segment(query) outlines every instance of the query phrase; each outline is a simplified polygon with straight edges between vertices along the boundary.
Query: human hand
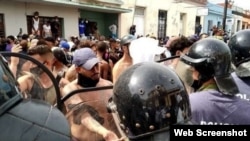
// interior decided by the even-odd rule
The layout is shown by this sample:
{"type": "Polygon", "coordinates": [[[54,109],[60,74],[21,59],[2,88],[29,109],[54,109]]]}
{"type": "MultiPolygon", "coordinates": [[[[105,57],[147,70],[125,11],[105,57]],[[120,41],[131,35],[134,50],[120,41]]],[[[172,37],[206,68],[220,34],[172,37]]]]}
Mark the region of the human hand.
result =
{"type": "MultiPolygon", "coordinates": [[[[18,53],[22,51],[22,45],[21,47],[18,43],[17,45],[15,45],[11,48],[11,52],[16,53],[18,53]]],[[[19,62],[19,58],[17,57],[11,57],[11,64],[13,65],[17,65],[19,62]]]]}
{"type": "Polygon", "coordinates": [[[125,141],[125,139],[123,137],[119,139],[115,133],[111,131],[107,130],[105,134],[103,134],[103,139],[104,137],[105,141],[125,141]]]}
{"type": "Polygon", "coordinates": [[[18,45],[14,45],[11,49],[11,52],[18,53],[22,51],[22,46],[20,44],[16,44],[18,45]]]}

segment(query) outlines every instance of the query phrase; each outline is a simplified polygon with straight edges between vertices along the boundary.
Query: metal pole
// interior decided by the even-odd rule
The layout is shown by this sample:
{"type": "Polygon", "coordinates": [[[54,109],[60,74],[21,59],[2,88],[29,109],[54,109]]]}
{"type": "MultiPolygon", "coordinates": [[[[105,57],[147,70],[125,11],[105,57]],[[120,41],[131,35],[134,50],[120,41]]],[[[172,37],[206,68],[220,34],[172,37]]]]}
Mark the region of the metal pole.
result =
{"type": "Polygon", "coordinates": [[[228,4],[228,0],[225,0],[224,7],[223,21],[223,29],[225,32],[226,24],[227,12],[228,4]]]}

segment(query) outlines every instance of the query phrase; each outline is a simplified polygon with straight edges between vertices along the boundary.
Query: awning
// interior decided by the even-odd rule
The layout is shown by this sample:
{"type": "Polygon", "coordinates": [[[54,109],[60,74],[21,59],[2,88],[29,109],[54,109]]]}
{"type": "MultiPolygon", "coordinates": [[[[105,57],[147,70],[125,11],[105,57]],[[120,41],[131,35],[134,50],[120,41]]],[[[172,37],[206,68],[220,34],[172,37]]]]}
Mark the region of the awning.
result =
{"type": "Polygon", "coordinates": [[[64,0],[65,1],[61,0],[17,0],[15,1],[27,2],[38,3],[52,5],[60,6],[75,7],[81,9],[92,11],[108,13],[128,13],[133,11],[130,9],[123,8],[117,7],[110,7],[97,5],[85,3],[74,2],[69,0],[68,1],[64,0]]]}

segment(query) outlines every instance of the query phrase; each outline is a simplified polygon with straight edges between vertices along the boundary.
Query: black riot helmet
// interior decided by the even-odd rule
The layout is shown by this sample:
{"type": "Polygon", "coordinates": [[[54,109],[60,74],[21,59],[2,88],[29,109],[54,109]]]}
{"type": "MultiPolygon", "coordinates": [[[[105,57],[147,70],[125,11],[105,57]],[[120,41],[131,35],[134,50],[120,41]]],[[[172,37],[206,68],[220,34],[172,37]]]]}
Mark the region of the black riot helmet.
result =
{"type": "Polygon", "coordinates": [[[233,35],[230,39],[228,44],[231,50],[232,56],[232,61],[235,66],[236,66],[236,70],[235,71],[238,76],[243,77],[249,77],[250,75],[250,38],[250,29],[247,29],[239,31],[233,35]]]}
{"type": "Polygon", "coordinates": [[[227,44],[220,40],[212,38],[205,38],[193,44],[185,55],[181,56],[181,59],[183,62],[192,66],[198,71],[200,75],[199,78],[200,83],[203,83],[208,80],[212,78],[214,78],[219,89],[222,93],[230,95],[235,94],[238,92],[237,86],[231,77],[231,53],[229,48],[227,44]]]}
{"type": "Polygon", "coordinates": [[[121,45],[122,46],[126,44],[128,44],[132,42],[132,41],[136,39],[135,36],[131,35],[127,35],[123,36],[120,43],[121,45]]]}
{"type": "Polygon", "coordinates": [[[157,141],[158,140],[167,140],[169,127],[171,125],[185,123],[189,120],[191,115],[189,102],[188,95],[184,86],[182,82],[175,72],[171,69],[164,65],[152,62],[145,62],[143,63],[139,63],[132,66],[123,72],[115,83],[113,91],[114,93],[112,98],[113,106],[112,110],[118,113],[118,119],[120,119],[120,126],[123,130],[130,140],[136,140],[134,141],[142,140],[147,141],[148,139],[157,141]]]}

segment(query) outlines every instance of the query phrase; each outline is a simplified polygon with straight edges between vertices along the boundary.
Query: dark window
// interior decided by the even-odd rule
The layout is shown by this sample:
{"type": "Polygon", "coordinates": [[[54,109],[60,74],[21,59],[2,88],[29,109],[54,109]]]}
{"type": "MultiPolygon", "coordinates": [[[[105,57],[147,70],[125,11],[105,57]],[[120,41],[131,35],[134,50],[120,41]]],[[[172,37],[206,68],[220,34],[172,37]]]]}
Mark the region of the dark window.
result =
{"type": "Polygon", "coordinates": [[[221,22],[219,20],[217,23],[217,27],[220,28],[222,28],[221,22]]]}
{"type": "MultiPolygon", "coordinates": [[[[53,20],[54,22],[55,17],[47,17],[39,16],[39,28],[41,33],[42,33],[43,25],[44,24],[48,21],[50,21],[52,25],[53,20]]],[[[33,15],[29,15],[31,16],[27,16],[27,24],[28,34],[31,34],[32,32],[32,19],[33,15]]],[[[63,27],[62,29],[63,25],[63,18],[58,17],[60,26],[59,29],[59,37],[63,37],[63,29],[62,31],[63,27]]]]}
{"type": "Polygon", "coordinates": [[[240,29],[240,20],[237,20],[237,31],[241,30],[240,29]]]}
{"type": "Polygon", "coordinates": [[[167,22],[167,11],[164,11],[160,10],[158,14],[158,38],[161,39],[165,38],[166,34],[167,22]]]}
{"type": "Polygon", "coordinates": [[[0,14],[0,37],[5,37],[5,31],[4,18],[4,14],[0,14]]]}

